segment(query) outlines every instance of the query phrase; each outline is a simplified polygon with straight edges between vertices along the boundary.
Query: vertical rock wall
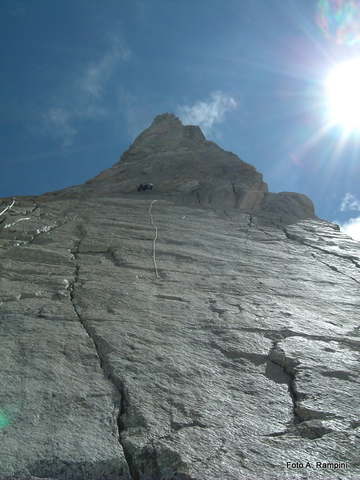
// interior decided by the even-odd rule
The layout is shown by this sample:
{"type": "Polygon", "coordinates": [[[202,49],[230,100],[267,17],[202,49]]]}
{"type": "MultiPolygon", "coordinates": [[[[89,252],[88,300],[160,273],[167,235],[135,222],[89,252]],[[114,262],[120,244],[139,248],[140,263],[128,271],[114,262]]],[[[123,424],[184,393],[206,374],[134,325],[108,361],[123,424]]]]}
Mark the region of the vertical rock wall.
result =
{"type": "Polygon", "coordinates": [[[2,438],[1,462],[3,477],[72,479],[97,478],[122,479],[232,479],[331,478],[326,468],[316,467],[316,463],[344,464],[336,473],[351,479],[358,478],[359,412],[359,315],[358,311],[359,265],[358,243],[339,233],[331,224],[313,219],[275,227],[267,218],[243,213],[234,221],[219,218],[215,212],[171,204],[165,200],[102,198],[38,203],[31,209],[15,205],[2,226],[2,296],[1,300],[2,338],[2,409],[11,413],[10,423],[0,431],[2,438]],[[312,466],[311,470],[287,466],[307,460],[312,466]]]}
{"type": "Polygon", "coordinates": [[[292,192],[269,193],[261,175],[250,165],[205,139],[199,127],[182,125],[175,116],[167,114],[157,117],[115,165],[87,183],[41,196],[3,200],[0,209],[0,442],[0,480],[161,480],[254,480],[359,478],[360,403],[359,354],[360,314],[359,287],[360,245],[338,231],[336,226],[316,218],[310,198],[292,192]],[[154,188],[136,190],[140,183],[154,188]]]}

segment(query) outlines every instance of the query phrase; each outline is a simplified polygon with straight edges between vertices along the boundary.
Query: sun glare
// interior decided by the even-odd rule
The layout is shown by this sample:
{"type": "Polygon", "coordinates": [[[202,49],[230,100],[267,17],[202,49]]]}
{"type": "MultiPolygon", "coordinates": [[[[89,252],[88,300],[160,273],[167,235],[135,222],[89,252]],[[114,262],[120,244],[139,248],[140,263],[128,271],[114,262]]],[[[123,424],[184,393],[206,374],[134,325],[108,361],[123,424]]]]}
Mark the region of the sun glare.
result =
{"type": "Polygon", "coordinates": [[[346,132],[356,131],[360,132],[360,57],[338,65],[334,69],[329,76],[326,84],[328,96],[328,105],[331,124],[341,126],[346,132]]]}

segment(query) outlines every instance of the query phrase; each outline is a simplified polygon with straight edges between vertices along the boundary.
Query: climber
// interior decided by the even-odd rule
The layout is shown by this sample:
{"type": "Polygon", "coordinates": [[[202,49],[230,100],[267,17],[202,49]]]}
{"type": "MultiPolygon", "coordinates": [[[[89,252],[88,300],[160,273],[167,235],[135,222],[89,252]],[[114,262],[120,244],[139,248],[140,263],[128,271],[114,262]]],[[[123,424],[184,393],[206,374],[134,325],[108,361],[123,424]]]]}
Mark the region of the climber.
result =
{"type": "Polygon", "coordinates": [[[140,184],[138,188],[137,189],[138,192],[142,191],[151,190],[152,190],[153,186],[153,184],[151,183],[149,184],[140,184]]]}

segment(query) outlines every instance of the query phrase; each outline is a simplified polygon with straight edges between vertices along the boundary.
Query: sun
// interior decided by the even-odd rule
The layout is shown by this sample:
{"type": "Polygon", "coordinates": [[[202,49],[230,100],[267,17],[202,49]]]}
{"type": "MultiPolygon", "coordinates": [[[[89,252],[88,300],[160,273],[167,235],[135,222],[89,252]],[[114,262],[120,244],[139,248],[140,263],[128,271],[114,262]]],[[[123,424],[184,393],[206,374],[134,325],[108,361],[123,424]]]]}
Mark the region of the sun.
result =
{"type": "Polygon", "coordinates": [[[357,131],[360,132],[360,58],[356,58],[337,65],[332,71],[329,76],[326,83],[328,99],[329,120],[332,125],[339,125],[347,132],[357,131]]]}

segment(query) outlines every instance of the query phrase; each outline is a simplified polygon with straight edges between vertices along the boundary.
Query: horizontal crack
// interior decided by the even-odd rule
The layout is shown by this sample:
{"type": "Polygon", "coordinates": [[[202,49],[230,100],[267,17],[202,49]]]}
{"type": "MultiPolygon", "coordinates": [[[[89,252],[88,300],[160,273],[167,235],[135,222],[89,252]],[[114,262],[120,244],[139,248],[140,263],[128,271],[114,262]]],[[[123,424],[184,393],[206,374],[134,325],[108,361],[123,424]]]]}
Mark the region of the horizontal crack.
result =
{"type": "MultiPolygon", "coordinates": [[[[360,284],[360,281],[350,275],[347,274],[343,272],[336,267],[327,263],[319,258],[319,257],[312,253],[312,257],[317,260],[321,263],[329,268],[334,271],[341,274],[346,277],[354,281],[359,284],[360,284]]],[[[352,258],[350,257],[339,257],[341,258],[350,259],[352,258]]],[[[357,263],[355,261],[351,262],[354,263],[356,267],[358,267],[357,263]]],[[[324,251],[320,249],[323,253],[324,251]]]]}
{"type": "MultiPolygon", "coordinates": [[[[334,256],[340,259],[350,261],[355,267],[360,269],[360,265],[353,256],[344,254],[339,254],[339,253],[307,242],[305,237],[288,232],[286,228],[283,227],[282,229],[288,239],[299,243],[303,245],[321,252],[325,254],[334,256]]],[[[357,283],[360,283],[360,281],[344,273],[319,259],[313,255],[314,259],[315,258],[325,265],[332,269],[332,270],[337,271],[345,276],[346,276],[357,283]]]]}
{"type": "Polygon", "coordinates": [[[247,352],[236,350],[225,349],[220,346],[216,342],[212,341],[210,345],[214,348],[218,350],[227,358],[233,360],[238,360],[247,361],[251,363],[256,366],[262,365],[262,364],[266,363],[267,357],[266,355],[247,352]]]}
{"type": "Polygon", "coordinates": [[[157,294],[154,296],[160,299],[174,300],[175,301],[187,302],[189,301],[185,300],[181,297],[170,295],[157,294]]]}
{"type": "Polygon", "coordinates": [[[271,330],[253,327],[242,327],[242,330],[247,332],[260,333],[267,338],[274,340],[279,340],[284,339],[290,337],[298,337],[305,338],[310,340],[326,342],[334,342],[346,345],[351,347],[357,350],[360,350],[360,341],[349,339],[351,338],[344,338],[343,335],[338,337],[332,336],[328,336],[307,334],[302,332],[295,332],[287,329],[279,330],[271,330]]]}

